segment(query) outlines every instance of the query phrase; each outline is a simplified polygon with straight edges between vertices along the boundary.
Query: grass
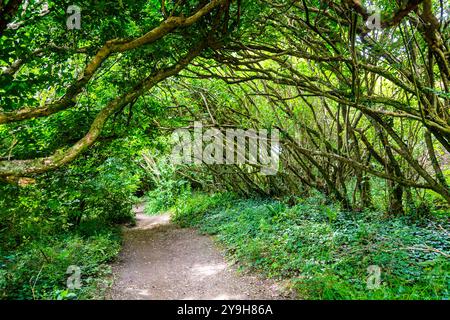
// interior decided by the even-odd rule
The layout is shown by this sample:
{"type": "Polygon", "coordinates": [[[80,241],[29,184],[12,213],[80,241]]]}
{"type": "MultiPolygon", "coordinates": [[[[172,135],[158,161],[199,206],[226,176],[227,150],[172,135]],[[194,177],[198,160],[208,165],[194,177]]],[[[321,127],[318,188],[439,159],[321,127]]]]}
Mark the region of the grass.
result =
{"type": "Polygon", "coordinates": [[[450,291],[450,249],[448,217],[429,218],[414,222],[406,217],[388,217],[377,211],[345,212],[327,202],[325,198],[318,196],[298,201],[297,205],[290,207],[279,201],[254,199],[242,200],[228,194],[194,194],[177,201],[173,220],[181,226],[193,226],[208,234],[215,235],[217,240],[226,248],[230,257],[249,269],[255,269],[270,277],[290,280],[291,287],[299,297],[307,299],[448,299],[450,291]],[[368,284],[375,275],[370,266],[380,267],[380,287],[368,290],[368,284]]]}

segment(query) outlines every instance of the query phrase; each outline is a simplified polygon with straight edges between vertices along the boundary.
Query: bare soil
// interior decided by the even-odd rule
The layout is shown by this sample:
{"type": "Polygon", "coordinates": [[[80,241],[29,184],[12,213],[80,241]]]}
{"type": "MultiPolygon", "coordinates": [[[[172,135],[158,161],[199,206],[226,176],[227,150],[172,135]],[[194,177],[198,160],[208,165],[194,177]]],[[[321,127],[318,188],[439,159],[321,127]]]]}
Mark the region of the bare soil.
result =
{"type": "Polygon", "coordinates": [[[169,214],[150,216],[143,214],[144,205],[135,206],[137,226],[123,229],[124,245],[118,260],[113,266],[114,283],[108,295],[109,299],[127,300],[132,299],[144,300],[149,299],[201,299],[279,299],[286,298],[281,287],[274,282],[253,274],[239,274],[235,265],[228,263],[220,249],[215,245],[211,237],[199,234],[196,230],[180,228],[171,223],[169,214]]]}

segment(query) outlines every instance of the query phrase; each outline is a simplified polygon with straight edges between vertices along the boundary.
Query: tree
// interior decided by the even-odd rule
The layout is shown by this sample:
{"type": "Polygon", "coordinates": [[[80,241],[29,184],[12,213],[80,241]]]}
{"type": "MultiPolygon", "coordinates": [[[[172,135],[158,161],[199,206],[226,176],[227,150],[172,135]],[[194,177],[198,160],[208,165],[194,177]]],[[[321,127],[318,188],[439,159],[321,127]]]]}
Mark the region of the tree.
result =
{"type": "MultiPolygon", "coordinates": [[[[449,119],[448,62],[449,18],[445,11],[449,3],[426,1],[378,2],[380,17],[378,30],[368,23],[371,18],[370,10],[358,1],[294,1],[260,2],[271,8],[258,16],[245,35],[228,43],[216,54],[217,68],[211,68],[209,62],[197,69],[190,68],[200,79],[213,77],[225,81],[228,85],[241,86],[246,102],[232,108],[242,115],[249,115],[247,120],[256,127],[269,123],[284,132],[286,149],[283,155],[285,167],[306,185],[331,195],[348,208],[369,203],[371,196],[368,187],[372,176],[386,181],[390,212],[403,213],[404,194],[411,201],[410,188],[434,190],[450,203],[449,186],[442,172],[444,161],[436,155],[450,152],[449,119]],[[357,182],[351,195],[348,187],[353,179],[357,182]],[[264,106],[255,96],[265,98],[268,107],[264,106]]],[[[214,122],[224,125],[240,125],[243,119],[227,117],[214,122]]],[[[261,179],[252,177],[252,183],[261,179]]]]}
{"type": "Polygon", "coordinates": [[[195,58],[208,48],[217,48],[220,44],[221,37],[229,31],[225,26],[231,23],[230,12],[231,0],[215,0],[211,1],[185,1],[167,4],[162,1],[161,14],[150,7],[156,3],[147,4],[143,1],[122,3],[127,9],[121,14],[119,9],[106,7],[108,1],[90,1],[83,10],[92,13],[83,19],[83,31],[79,34],[62,29],[61,11],[65,8],[66,3],[47,2],[30,5],[17,1],[9,1],[3,9],[8,15],[3,18],[5,24],[14,20],[14,25],[4,31],[1,41],[3,61],[15,60],[3,68],[1,78],[5,93],[1,103],[0,124],[12,124],[37,118],[45,118],[76,107],[84,95],[89,95],[89,87],[95,87],[95,83],[111,67],[108,63],[110,59],[119,57],[129,63],[138,63],[143,56],[148,56],[152,46],[159,49],[158,56],[141,66],[151,67],[150,73],[123,64],[122,68],[129,67],[131,72],[139,72],[138,76],[112,99],[100,108],[88,131],[73,145],[61,148],[44,157],[25,159],[8,159],[0,161],[0,178],[11,182],[16,181],[23,177],[57,168],[71,161],[95,142],[98,138],[107,120],[126,106],[134,102],[161,81],[180,72],[195,58]],[[121,27],[118,31],[110,29],[115,22],[109,14],[108,20],[98,24],[97,20],[102,13],[98,10],[111,10],[113,18],[116,13],[121,27]],[[49,91],[53,93],[51,97],[39,102],[35,97],[49,91]],[[55,77],[55,68],[59,74],[63,77],[55,77]],[[52,30],[51,34],[46,33],[47,28],[52,30]],[[19,15],[21,3],[23,12],[19,15]],[[36,19],[31,23],[27,19],[36,19]],[[176,53],[172,46],[177,46],[176,53]],[[33,79],[35,83],[28,84],[33,79]]]}

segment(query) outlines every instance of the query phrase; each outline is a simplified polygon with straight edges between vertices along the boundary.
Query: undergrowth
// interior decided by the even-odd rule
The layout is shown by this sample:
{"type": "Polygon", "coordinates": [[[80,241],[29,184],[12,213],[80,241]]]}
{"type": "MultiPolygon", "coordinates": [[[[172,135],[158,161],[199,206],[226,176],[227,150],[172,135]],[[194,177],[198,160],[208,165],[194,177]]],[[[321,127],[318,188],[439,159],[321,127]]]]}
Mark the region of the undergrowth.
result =
{"type": "Polygon", "coordinates": [[[300,298],[311,299],[448,299],[450,290],[450,266],[449,253],[450,249],[448,215],[444,218],[430,218],[414,221],[406,217],[387,217],[376,211],[345,212],[330,204],[321,196],[300,200],[292,208],[280,201],[254,199],[242,200],[227,194],[208,195],[200,193],[179,199],[175,205],[174,221],[184,227],[191,226],[198,227],[202,232],[216,236],[217,240],[226,248],[231,258],[237,261],[246,268],[259,270],[270,277],[290,279],[291,287],[300,298]],[[369,266],[375,266],[381,271],[380,286],[373,286],[374,275],[369,266]]]}
{"type": "Polygon", "coordinates": [[[89,224],[81,225],[77,232],[64,232],[60,234],[46,236],[18,247],[14,252],[8,251],[0,252],[0,299],[54,299],[58,300],[75,299],[97,299],[102,298],[109,284],[110,267],[108,263],[118,254],[120,247],[120,237],[117,228],[103,226],[99,229],[89,224]],[[72,275],[76,276],[74,269],[70,270],[68,266],[77,266],[80,271],[80,288],[76,287],[75,278],[73,284],[75,284],[73,288],[68,287],[67,282],[72,275]]]}
{"type": "Polygon", "coordinates": [[[140,184],[140,173],[128,153],[121,156],[108,157],[111,146],[105,146],[105,149],[95,148],[85,155],[86,164],[75,163],[36,180],[35,184],[27,186],[0,184],[0,299],[14,300],[21,299],[102,299],[110,278],[110,268],[107,264],[119,253],[120,243],[119,224],[133,222],[132,205],[137,201],[134,195],[140,184]],[[80,270],[81,288],[77,289],[77,271],[80,270]]]}

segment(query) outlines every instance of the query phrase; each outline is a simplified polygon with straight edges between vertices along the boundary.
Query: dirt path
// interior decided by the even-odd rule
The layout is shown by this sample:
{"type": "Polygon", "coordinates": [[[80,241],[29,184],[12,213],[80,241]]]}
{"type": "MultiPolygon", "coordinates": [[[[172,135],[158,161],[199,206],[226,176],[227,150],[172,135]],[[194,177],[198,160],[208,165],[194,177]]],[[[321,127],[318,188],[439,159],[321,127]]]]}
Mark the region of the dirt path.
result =
{"type": "Polygon", "coordinates": [[[117,263],[113,266],[114,284],[109,295],[109,299],[279,299],[281,290],[278,286],[271,281],[259,278],[253,275],[238,275],[235,267],[228,264],[209,236],[200,235],[197,231],[190,229],[180,229],[169,222],[169,215],[149,216],[143,214],[143,205],[135,208],[137,219],[137,227],[124,229],[124,246],[117,263]]]}

